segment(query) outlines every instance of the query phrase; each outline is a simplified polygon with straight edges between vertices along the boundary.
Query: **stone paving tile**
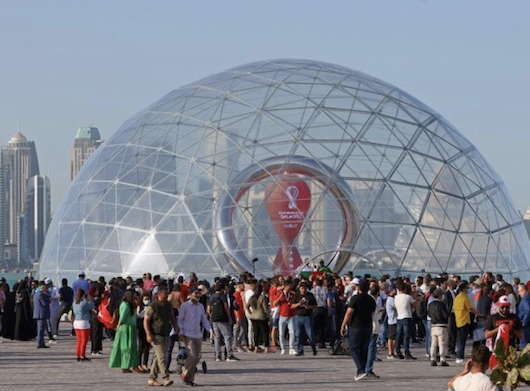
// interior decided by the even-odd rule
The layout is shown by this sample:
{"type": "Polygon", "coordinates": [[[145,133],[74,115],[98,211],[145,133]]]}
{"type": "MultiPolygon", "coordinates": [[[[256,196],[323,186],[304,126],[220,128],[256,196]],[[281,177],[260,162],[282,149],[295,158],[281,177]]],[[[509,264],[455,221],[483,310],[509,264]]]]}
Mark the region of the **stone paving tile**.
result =
{"type": "MultiPolygon", "coordinates": [[[[421,345],[417,345],[411,352],[419,359],[415,361],[387,361],[384,353],[379,354],[384,361],[375,363],[374,372],[381,376],[380,380],[354,382],[355,368],[352,359],[348,356],[329,356],[326,350],[319,350],[319,356],[308,355],[301,357],[276,354],[237,353],[241,362],[214,362],[213,347],[208,343],[204,343],[203,356],[208,366],[208,374],[199,373],[195,380],[203,390],[222,390],[227,387],[231,390],[268,390],[272,387],[292,388],[301,387],[305,390],[315,390],[330,389],[336,390],[407,391],[414,390],[443,391],[447,390],[447,381],[462,368],[450,360],[451,367],[430,367],[421,345]]],[[[37,349],[35,341],[21,342],[4,340],[0,345],[0,391],[16,391],[35,390],[40,387],[55,391],[66,391],[143,390],[147,388],[147,374],[122,374],[119,369],[108,369],[108,362],[111,346],[109,341],[104,341],[104,355],[95,357],[91,362],[77,362],[75,358],[75,339],[67,335],[66,328],[61,331],[58,342],[49,349],[37,349]]],[[[176,375],[172,375],[176,383],[171,388],[187,388],[176,375]]],[[[171,366],[175,368],[176,360],[171,366]]]]}

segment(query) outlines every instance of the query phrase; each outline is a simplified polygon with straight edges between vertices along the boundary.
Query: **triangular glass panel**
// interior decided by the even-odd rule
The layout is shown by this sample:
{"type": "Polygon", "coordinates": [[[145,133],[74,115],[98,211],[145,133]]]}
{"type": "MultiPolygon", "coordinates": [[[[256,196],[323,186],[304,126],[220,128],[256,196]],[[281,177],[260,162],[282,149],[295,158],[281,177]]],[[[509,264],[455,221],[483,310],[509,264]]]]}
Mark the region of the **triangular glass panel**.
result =
{"type": "Polygon", "coordinates": [[[457,235],[453,232],[439,230],[423,227],[421,230],[429,245],[436,257],[437,263],[431,262],[429,270],[443,270],[449,261],[457,235]]]}
{"type": "Polygon", "coordinates": [[[421,225],[437,228],[452,230],[456,230],[458,228],[455,225],[447,215],[443,205],[440,202],[438,198],[436,193],[434,191],[430,193],[429,198],[424,212],[421,221],[421,225]]]}
{"type": "Polygon", "coordinates": [[[422,154],[427,155],[440,160],[444,160],[444,158],[440,152],[436,147],[432,140],[432,136],[430,136],[425,130],[421,130],[412,147],[411,146],[411,150],[422,154]]]}
{"type": "Polygon", "coordinates": [[[476,232],[485,233],[489,232],[485,225],[487,221],[482,221],[480,217],[476,214],[475,210],[471,207],[467,200],[465,201],[464,210],[463,212],[459,230],[461,232],[467,232],[471,233],[476,232]]]}
{"type": "Polygon", "coordinates": [[[417,165],[410,155],[410,154],[405,152],[404,158],[402,159],[390,178],[394,182],[409,184],[427,187],[429,185],[426,181],[417,165]]]}
{"type": "Polygon", "coordinates": [[[375,144],[379,144],[387,146],[404,147],[403,143],[398,139],[387,125],[383,122],[379,116],[373,116],[369,123],[368,127],[362,132],[362,136],[358,139],[361,141],[375,144]]]}
{"type": "Polygon", "coordinates": [[[373,207],[373,204],[377,201],[380,190],[384,186],[384,182],[380,181],[358,181],[348,180],[347,182],[352,190],[355,204],[362,217],[366,218],[368,217],[373,207]]]}
{"type": "Polygon", "coordinates": [[[389,186],[385,186],[378,196],[371,213],[368,217],[369,222],[381,223],[383,222],[394,223],[414,224],[415,222],[405,207],[396,196],[391,187],[389,186]]]}
{"type": "Polygon", "coordinates": [[[399,160],[403,151],[402,149],[386,148],[382,146],[377,146],[360,143],[352,152],[346,164],[350,166],[350,169],[358,174],[360,178],[386,178],[391,170],[392,170],[399,160]]]}
{"type": "Polygon", "coordinates": [[[428,243],[420,230],[416,230],[414,237],[411,242],[409,249],[401,267],[401,271],[421,273],[427,271],[430,264],[434,262],[436,265],[436,258],[431,249],[428,243]]]}
{"type": "Polygon", "coordinates": [[[458,235],[456,238],[452,252],[445,271],[448,273],[453,273],[460,274],[464,271],[470,255],[469,250],[465,245],[460,236],[458,235]]]}
{"type": "Polygon", "coordinates": [[[452,168],[446,164],[440,171],[433,186],[437,190],[446,193],[451,194],[457,197],[463,197],[464,195],[459,185],[452,168]]]}
{"type": "Polygon", "coordinates": [[[429,191],[426,189],[418,187],[412,187],[404,185],[393,183],[387,183],[393,190],[399,202],[402,203],[412,218],[414,223],[418,222],[424,207],[429,191]]]}

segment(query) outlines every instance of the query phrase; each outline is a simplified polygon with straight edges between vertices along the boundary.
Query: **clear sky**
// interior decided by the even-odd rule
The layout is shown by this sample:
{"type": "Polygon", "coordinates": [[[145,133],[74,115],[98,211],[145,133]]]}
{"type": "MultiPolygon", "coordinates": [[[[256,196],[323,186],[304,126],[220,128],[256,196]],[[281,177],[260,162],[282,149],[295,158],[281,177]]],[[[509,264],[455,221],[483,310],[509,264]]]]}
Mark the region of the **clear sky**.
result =
{"type": "Polygon", "coordinates": [[[236,65],[258,60],[289,57],[328,61],[363,71],[400,87],[440,112],[472,141],[505,181],[518,209],[524,212],[530,205],[530,22],[530,0],[495,1],[483,0],[346,0],[342,1],[280,0],[148,0],[93,0],[89,1],[55,0],[4,0],[0,8],[0,143],[5,145],[17,129],[17,120],[21,119],[21,131],[36,143],[42,172],[50,175],[52,183],[52,203],[55,211],[69,185],[69,153],[77,127],[96,125],[105,139],[129,117],[169,91],[189,82],[236,65]]]}

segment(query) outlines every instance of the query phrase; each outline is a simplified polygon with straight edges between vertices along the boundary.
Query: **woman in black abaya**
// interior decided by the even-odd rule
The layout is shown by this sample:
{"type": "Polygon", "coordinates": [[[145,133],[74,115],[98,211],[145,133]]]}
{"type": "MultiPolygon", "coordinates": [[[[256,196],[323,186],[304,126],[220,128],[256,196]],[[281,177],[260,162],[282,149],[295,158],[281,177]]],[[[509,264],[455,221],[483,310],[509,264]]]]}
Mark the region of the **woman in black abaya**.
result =
{"type": "Polygon", "coordinates": [[[29,340],[35,337],[35,330],[32,310],[30,292],[24,279],[18,286],[15,295],[15,319],[14,336],[15,340],[29,340]]]}

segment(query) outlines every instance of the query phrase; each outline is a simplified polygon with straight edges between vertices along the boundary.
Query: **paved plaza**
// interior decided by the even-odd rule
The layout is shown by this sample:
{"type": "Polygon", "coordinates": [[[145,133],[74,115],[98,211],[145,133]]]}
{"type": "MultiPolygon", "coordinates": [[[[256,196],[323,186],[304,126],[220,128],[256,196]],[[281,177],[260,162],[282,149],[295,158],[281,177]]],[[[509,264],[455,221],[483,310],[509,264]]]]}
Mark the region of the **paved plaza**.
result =
{"type": "MultiPolygon", "coordinates": [[[[232,390],[268,390],[280,387],[288,389],[296,387],[306,390],[320,390],[324,389],[343,390],[357,389],[362,390],[407,391],[418,389],[433,391],[447,391],[447,381],[463,367],[456,366],[451,359],[449,368],[437,367],[431,368],[422,348],[419,344],[411,352],[418,357],[418,361],[387,361],[384,353],[379,354],[383,361],[375,363],[375,373],[381,376],[380,380],[354,382],[354,364],[350,356],[329,356],[325,350],[320,350],[318,356],[307,355],[303,357],[283,356],[278,353],[264,354],[238,353],[239,363],[216,362],[213,358],[213,347],[206,342],[203,354],[208,366],[208,374],[200,372],[196,379],[201,389],[221,390],[228,387],[232,390]]],[[[91,362],[76,362],[75,357],[75,338],[68,335],[64,324],[57,344],[48,349],[36,349],[36,342],[21,342],[5,340],[0,345],[0,391],[10,391],[35,390],[39,387],[55,391],[88,390],[92,391],[115,390],[147,390],[147,374],[122,374],[119,369],[108,369],[108,362],[111,346],[108,340],[104,340],[104,355],[95,357],[91,362]]],[[[171,388],[188,388],[180,380],[178,375],[172,375],[176,383],[171,388]]],[[[177,364],[173,361],[172,370],[177,364]]]]}

